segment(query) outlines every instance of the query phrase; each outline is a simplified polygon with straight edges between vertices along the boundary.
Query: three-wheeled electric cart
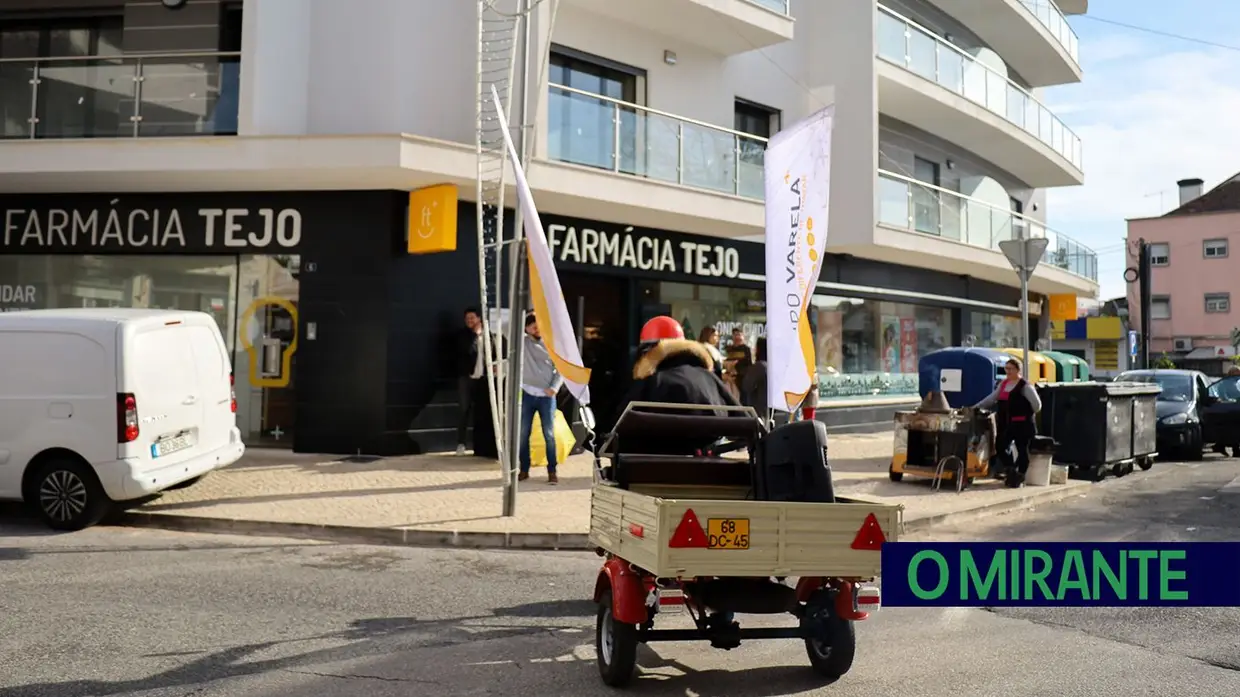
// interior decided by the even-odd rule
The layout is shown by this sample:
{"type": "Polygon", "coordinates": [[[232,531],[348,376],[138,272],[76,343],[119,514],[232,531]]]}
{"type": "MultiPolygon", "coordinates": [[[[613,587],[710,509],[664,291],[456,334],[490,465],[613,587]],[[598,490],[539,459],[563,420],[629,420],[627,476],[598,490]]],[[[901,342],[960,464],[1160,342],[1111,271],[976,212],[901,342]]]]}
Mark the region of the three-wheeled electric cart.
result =
{"type": "Polygon", "coordinates": [[[902,506],[832,497],[834,502],[797,502],[756,500],[756,479],[763,476],[759,453],[768,431],[751,408],[632,402],[597,451],[589,539],[604,562],[595,583],[594,599],[598,605],[596,640],[599,672],[606,685],[625,686],[635,674],[637,645],[650,642],[704,640],[716,648],[733,649],[746,639],[803,639],[812,669],[832,680],[844,675],[853,663],[855,643],[853,624],[880,607],[880,590],[871,582],[881,573],[880,545],[897,539],[902,523],[902,506]],[[742,628],[732,614],[791,614],[796,624],[781,628],[742,628]],[[625,447],[653,442],[712,442],[719,443],[684,454],[651,454],[648,449],[625,447]],[[694,623],[691,629],[655,629],[656,617],[675,605],[683,608],[694,623]]]}

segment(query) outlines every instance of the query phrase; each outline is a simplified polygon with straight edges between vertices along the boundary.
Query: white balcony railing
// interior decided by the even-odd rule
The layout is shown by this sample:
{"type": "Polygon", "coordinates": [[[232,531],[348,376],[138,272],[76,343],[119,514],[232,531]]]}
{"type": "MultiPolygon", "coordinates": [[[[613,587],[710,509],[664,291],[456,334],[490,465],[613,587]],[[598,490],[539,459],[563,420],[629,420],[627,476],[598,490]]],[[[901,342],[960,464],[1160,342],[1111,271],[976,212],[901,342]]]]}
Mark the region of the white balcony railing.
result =
{"type": "Polygon", "coordinates": [[[999,242],[1024,237],[1045,237],[1050,240],[1042,263],[1049,264],[1097,282],[1097,255],[1093,250],[1035,220],[1001,207],[899,174],[879,169],[877,192],[877,220],[880,225],[949,239],[979,247],[997,250],[999,242]]]}
{"type": "Polygon", "coordinates": [[[1004,75],[978,61],[964,51],[940,38],[927,29],[883,6],[878,7],[878,54],[881,59],[890,62],[983,106],[1036,137],[1078,169],[1082,169],[1081,140],[1031,94],[1004,75]]]}
{"type": "Polygon", "coordinates": [[[25,59],[0,59],[0,139],[112,138],[237,134],[240,63],[240,53],[172,53],[164,54],[25,59]]]}
{"type": "Polygon", "coordinates": [[[1058,41],[1073,60],[1079,65],[1079,57],[1078,53],[1079,41],[1076,34],[1057,5],[1053,0],[1020,0],[1023,6],[1038,19],[1058,41]]]}
{"type": "Polygon", "coordinates": [[[551,84],[548,96],[548,159],[759,200],[764,198],[764,157],[766,139],[562,85],[551,84]]]}

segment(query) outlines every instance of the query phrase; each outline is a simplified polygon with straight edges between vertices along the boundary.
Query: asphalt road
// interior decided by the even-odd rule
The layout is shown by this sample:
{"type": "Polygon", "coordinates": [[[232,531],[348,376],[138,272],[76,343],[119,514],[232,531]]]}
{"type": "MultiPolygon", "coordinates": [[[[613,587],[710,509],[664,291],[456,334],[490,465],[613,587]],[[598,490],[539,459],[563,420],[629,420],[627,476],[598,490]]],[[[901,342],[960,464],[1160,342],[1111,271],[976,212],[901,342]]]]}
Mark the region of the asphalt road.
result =
{"type": "MultiPolygon", "coordinates": [[[[593,661],[593,608],[589,600],[599,560],[592,555],[446,551],[356,546],[106,528],[59,536],[0,518],[0,697],[301,697],[575,696],[614,694],[600,684],[593,661]]],[[[775,697],[789,695],[964,697],[1120,696],[1215,697],[1240,694],[1240,615],[1234,610],[1168,611],[1061,611],[911,610],[887,608],[858,627],[859,651],[853,672],[827,687],[809,671],[802,646],[794,641],[753,642],[727,653],[698,644],[666,644],[642,653],[643,676],[630,691],[643,695],[775,697]]],[[[1219,491],[1240,475],[1240,461],[1212,460],[1142,481],[1140,474],[1098,489],[1087,498],[975,527],[933,533],[934,539],[1240,539],[1240,494],[1219,491]]]]}

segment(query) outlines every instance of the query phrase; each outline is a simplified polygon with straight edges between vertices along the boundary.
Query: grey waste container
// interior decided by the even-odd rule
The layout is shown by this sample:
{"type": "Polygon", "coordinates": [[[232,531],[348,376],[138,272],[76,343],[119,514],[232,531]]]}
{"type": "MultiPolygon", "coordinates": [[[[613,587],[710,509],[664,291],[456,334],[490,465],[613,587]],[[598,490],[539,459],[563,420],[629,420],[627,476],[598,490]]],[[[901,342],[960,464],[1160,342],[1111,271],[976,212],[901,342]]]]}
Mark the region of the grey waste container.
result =
{"type": "Polygon", "coordinates": [[[1156,385],[1141,383],[1115,383],[1082,382],[1078,383],[1061,383],[1039,386],[1043,407],[1040,417],[1040,433],[1052,437],[1056,443],[1055,458],[1059,463],[1069,465],[1075,475],[1097,480],[1104,478],[1109,471],[1117,475],[1128,474],[1136,464],[1148,470],[1155,452],[1155,431],[1154,402],[1161,389],[1156,385]]]}

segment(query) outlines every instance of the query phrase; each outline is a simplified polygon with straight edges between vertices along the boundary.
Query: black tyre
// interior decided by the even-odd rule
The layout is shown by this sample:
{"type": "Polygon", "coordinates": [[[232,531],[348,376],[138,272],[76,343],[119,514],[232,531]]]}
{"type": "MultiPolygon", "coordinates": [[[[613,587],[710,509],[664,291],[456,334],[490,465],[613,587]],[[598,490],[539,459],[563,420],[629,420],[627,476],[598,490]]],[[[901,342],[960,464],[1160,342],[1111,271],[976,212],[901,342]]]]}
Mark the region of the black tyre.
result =
{"type": "Polygon", "coordinates": [[[1199,427],[1190,429],[1184,449],[1184,454],[1186,460],[1197,461],[1204,459],[1204,446],[1201,431],[1199,427]]]}
{"type": "Polygon", "coordinates": [[[81,461],[68,458],[56,458],[40,464],[33,474],[27,494],[27,503],[35,507],[46,524],[54,530],[73,531],[80,530],[97,524],[111,509],[112,503],[103,490],[93,469],[81,461]]]}
{"type": "Polygon", "coordinates": [[[638,629],[636,625],[619,622],[613,616],[613,593],[609,590],[603,593],[598,606],[596,626],[596,644],[597,662],[601,678],[606,685],[613,687],[626,687],[632,680],[636,671],[636,657],[638,641],[638,629]]]}
{"type": "Polygon", "coordinates": [[[851,668],[854,660],[856,643],[853,622],[832,615],[826,621],[830,642],[812,638],[805,640],[806,650],[813,670],[820,675],[834,681],[846,674],[851,668]]]}
{"type": "Polygon", "coordinates": [[[1137,464],[1143,471],[1147,471],[1151,469],[1154,464],[1154,460],[1153,457],[1148,456],[1142,458],[1138,460],[1137,464]]]}
{"type": "Polygon", "coordinates": [[[172,486],[164,491],[174,491],[188,488],[200,482],[206,475],[200,475],[172,486]]]}
{"type": "Polygon", "coordinates": [[[903,472],[896,472],[893,466],[889,466],[889,477],[890,481],[894,482],[898,482],[902,481],[903,477],[903,472]]]}
{"type": "Polygon", "coordinates": [[[1096,465],[1091,472],[1091,479],[1095,482],[1102,482],[1107,478],[1109,471],[1108,467],[1105,465],[1096,465]]]}

